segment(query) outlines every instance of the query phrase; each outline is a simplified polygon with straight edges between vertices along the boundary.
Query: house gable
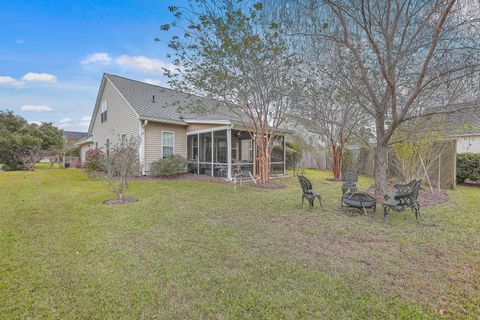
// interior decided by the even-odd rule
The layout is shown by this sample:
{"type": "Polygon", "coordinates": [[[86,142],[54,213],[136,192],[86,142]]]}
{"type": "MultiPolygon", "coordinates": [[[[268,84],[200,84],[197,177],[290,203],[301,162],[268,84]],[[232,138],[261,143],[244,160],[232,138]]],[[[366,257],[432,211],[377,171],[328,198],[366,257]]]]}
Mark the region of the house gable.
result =
{"type": "Polygon", "coordinates": [[[90,125],[89,132],[93,139],[93,144],[106,151],[107,139],[109,139],[109,145],[112,146],[120,141],[122,134],[126,134],[128,138],[132,137],[139,138],[140,126],[140,122],[137,115],[133,109],[124,98],[107,77],[104,75],[99,91],[96,102],[90,125]],[[101,111],[100,107],[103,101],[107,111],[106,121],[102,121],[101,111]]]}

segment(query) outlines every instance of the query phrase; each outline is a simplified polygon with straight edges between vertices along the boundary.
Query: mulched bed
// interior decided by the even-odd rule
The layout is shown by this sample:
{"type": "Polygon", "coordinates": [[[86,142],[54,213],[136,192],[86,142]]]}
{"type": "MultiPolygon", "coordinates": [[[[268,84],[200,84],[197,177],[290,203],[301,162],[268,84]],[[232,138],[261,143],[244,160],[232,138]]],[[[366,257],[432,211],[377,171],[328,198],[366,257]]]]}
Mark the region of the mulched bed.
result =
{"type": "Polygon", "coordinates": [[[103,203],[107,205],[115,205],[128,204],[137,202],[139,200],[132,198],[125,198],[124,200],[112,199],[104,201],[103,203]]]}
{"type": "MultiPolygon", "coordinates": [[[[417,200],[421,207],[435,206],[446,203],[449,201],[448,193],[444,190],[440,190],[434,189],[433,194],[428,187],[423,186],[420,190],[417,200]]],[[[371,185],[367,192],[373,196],[375,192],[375,187],[371,185]]],[[[393,192],[393,184],[388,184],[387,188],[388,192],[393,192]]],[[[378,203],[383,203],[383,197],[380,199],[377,198],[378,203]]]]}
{"type": "Polygon", "coordinates": [[[229,183],[229,182],[222,178],[217,177],[213,177],[205,175],[200,175],[188,173],[183,173],[185,174],[180,174],[175,176],[163,177],[145,176],[135,177],[131,179],[136,181],[139,180],[188,180],[201,181],[213,183],[229,183]]]}

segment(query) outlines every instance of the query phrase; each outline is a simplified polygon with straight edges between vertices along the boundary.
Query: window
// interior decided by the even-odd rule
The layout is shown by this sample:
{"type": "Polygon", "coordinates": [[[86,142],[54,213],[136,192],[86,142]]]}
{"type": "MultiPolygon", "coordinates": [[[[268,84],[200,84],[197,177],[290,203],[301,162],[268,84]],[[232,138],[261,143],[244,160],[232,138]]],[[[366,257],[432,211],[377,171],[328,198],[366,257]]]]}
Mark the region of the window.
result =
{"type": "Polygon", "coordinates": [[[163,132],[162,135],[162,154],[163,158],[166,158],[168,156],[173,155],[174,151],[174,133],[172,132],[163,132]]]}
{"type": "Polygon", "coordinates": [[[192,151],[192,159],[197,160],[198,158],[198,136],[193,136],[192,151]]]}
{"type": "Polygon", "coordinates": [[[109,157],[110,147],[110,140],[108,139],[106,139],[106,154],[107,158],[109,157]]]}
{"type": "Polygon", "coordinates": [[[121,145],[124,149],[126,147],[127,143],[127,141],[126,134],[122,134],[121,137],[121,145]]]}
{"type": "Polygon", "coordinates": [[[106,122],[107,120],[107,102],[105,99],[103,102],[102,100],[101,107],[101,123],[106,122]]]}
{"type": "Polygon", "coordinates": [[[232,134],[231,145],[231,156],[232,160],[237,160],[237,137],[233,135],[232,134]]]}
{"type": "Polygon", "coordinates": [[[249,140],[248,147],[248,159],[249,161],[253,161],[253,140],[249,140]]]}

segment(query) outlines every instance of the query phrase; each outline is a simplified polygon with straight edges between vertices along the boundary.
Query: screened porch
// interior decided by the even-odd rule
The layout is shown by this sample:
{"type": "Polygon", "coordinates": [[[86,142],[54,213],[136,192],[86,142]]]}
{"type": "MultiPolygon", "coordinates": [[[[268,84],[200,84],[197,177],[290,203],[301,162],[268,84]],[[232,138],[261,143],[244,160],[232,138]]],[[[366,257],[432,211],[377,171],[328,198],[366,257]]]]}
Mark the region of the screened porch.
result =
{"type": "MultiPolygon", "coordinates": [[[[216,128],[192,132],[187,134],[187,149],[188,171],[195,174],[200,174],[229,179],[240,176],[244,177],[255,176],[257,172],[256,155],[258,151],[257,148],[253,142],[251,134],[247,131],[226,127],[220,127],[216,128]]],[[[285,137],[278,135],[272,152],[271,167],[271,176],[285,174],[285,137]]]]}

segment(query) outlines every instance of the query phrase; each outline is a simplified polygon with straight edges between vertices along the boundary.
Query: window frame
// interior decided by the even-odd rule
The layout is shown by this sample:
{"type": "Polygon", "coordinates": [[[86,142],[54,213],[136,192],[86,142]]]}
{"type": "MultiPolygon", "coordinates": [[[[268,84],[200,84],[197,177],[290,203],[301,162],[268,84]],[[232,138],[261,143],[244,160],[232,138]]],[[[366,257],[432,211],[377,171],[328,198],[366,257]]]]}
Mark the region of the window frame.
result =
{"type": "Polygon", "coordinates": [[[254,160],[253,157],[253,139],[250,139],[248,145],[248,161],[252,161],[254,160]]]}
{"type": "Polygon", "coordinates": [[[107,118],[108,104],[106,99],[103,99],[100,105],[101,117],[101,123],[106,122],[108,117],[107,118]]]}
{"type": "Polygon", "coordinates": [[[175,132],[173,131],[164,131],[162,130],[161,151],[161,157],[162,159],[166,158],[164,151],[164,147],[171,147],[172,149],[172,154],[170,155],[174,155],[175,153],[175,132]],[[172,145],[165,145],[164,143],[164,139],[165,133],[170,134],[172,134],[172,145]]]}
{"type": "Polygon", "coordinates": [[[121,136],[121,144],[122,148],[125,148],[127,145],[127,135],[124,133],[122,133],[121,136]]]}

